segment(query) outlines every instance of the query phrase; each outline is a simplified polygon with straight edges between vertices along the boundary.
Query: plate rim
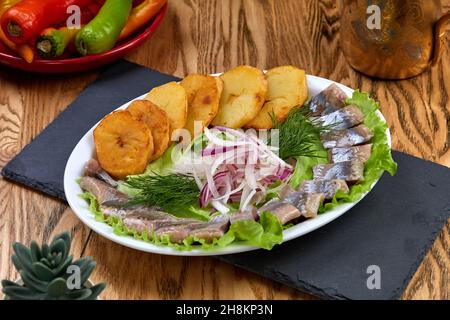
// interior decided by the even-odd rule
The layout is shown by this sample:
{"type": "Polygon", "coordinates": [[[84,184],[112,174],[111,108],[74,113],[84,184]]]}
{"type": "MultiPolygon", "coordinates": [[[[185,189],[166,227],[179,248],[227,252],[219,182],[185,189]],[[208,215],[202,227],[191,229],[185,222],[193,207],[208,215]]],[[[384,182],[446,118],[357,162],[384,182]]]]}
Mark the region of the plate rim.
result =
{"type": "MultiPolygon", "coordinates": [[[[71,184],[75,183],[74,177],[70,175],[71,165],[77,155],[76,151],[84,144],[86,144],[86,140],[101,120],[89,129],[78,142],[72,151],[67,161],[64,173],[64,190],[68,204],[76,216],[90,229],[111,241],[124,246],[141,251],[158,254],[178,256],[213,256],[239,253],[262,249],[256,246],[241,244],[232,244],[223,248],[217,247],[210,249],[195,248],[190,250],[178,250],[172,247],[153,244],[127,236],[123,236],[117,235],[113,232],[113,228],[104,222],[96,221],[87,207],[83,208],[79,208],[75,203],[75,199],[81,199],[78,194],[74,195],[69,192],[71,184]]],[[[381,177],[381,175],[372,185],[370,190],[362,195],[361,198],[354,202],[342,204],[332,210],[313,219],[307,220],[283,231],[283,243],[297,238],[314,231],[335,220],[347,212],[364,198],[369,193],[370,193],[381,177]]],[[[349,87],[335,81],[317,76],[310,75],[306,75],[308,87],[311,81],[317,81],[325,84],[321,85],[325,88],[333,83],[337,85],[350,97],[355,90],[349,87]]],[[[111,112],[126,108],[132,101],[144,98],[146,93],[125,103],[111,112]]],[[[386,133],[390,150],[392,146],[390,131],[388,126],[386,133]]],[[[380,119],[387,123],[385,118],[379,109],[376,113],[380,119]]],[[[216,73],[212,76],[217,76],[222,73],[216,73]]]]}

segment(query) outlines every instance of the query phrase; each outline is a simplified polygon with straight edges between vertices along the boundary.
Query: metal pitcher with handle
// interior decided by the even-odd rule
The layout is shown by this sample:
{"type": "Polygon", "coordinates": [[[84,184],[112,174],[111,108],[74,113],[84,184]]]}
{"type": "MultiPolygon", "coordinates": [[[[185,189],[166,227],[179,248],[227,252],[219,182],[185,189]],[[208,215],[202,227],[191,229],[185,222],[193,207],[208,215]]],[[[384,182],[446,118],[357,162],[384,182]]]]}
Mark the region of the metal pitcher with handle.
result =
{"type": "Polygon", "coordinates": [[[341,47],[348,62],[353,68],[369,76],[386,79],[402,79],[416,76],[437,63],[439,59],[445,39],[445,24],[450,18],[450,12],[442,16],[441,0],[341,0],[341,47]]]}

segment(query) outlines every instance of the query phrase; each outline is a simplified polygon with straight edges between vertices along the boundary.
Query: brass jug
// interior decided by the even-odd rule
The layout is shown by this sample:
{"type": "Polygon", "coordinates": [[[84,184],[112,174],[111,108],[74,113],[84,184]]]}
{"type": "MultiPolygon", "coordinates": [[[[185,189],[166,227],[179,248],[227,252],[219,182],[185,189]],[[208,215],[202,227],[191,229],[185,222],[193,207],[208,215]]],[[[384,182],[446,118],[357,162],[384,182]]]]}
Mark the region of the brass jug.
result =
{"type": "Polygon", "coordinates": [[[421,73],[438,62],[445,37],[445,24],[450,18],[450,12],[441,17],[441,0],[341,0],[341,47],[348,62],[353,68],[369,76],[386,79],[403,79],[415,76],[421,73]]]}

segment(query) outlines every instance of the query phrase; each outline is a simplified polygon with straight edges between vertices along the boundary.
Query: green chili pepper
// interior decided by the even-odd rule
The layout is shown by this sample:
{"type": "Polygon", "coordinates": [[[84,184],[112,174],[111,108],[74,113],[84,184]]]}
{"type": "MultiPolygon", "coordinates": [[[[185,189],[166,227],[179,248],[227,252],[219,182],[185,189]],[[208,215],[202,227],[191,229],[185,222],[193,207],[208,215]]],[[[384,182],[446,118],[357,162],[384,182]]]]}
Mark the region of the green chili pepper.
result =
{"type": "Polygon", "coordinates": [[[64,52],[67,46],[72,42],[79,30],[77,29],[71,29],[64,27],[59,29],[49,28],[44,30],[38,38],[36,42],[36,48],[38,53],[41,57],[48,58],[53,58],[61,56],[64,52]]]}
{"type": "Polygon", "coordinates": [[[96,54],[105,52],[113,48],[117,41],[123,28],[126,23],[132,7],[132,0],[106,0],[106,1],[95,18],[84,27],[80,31],[77,35],[75,42],[78,52],[82,55],[96,54]]]}

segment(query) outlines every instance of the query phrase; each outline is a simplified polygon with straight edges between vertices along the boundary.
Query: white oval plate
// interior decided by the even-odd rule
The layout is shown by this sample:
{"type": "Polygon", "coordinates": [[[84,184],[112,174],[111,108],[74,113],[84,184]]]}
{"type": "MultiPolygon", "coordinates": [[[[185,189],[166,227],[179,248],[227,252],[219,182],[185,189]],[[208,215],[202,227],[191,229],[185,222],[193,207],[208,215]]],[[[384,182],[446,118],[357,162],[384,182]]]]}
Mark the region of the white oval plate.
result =
{"type": "MultiPolygon", "coordinates": [[[[67,200],[71,208],[83,223],[96,232],[106,238],[122,245],[142,251],[168,255],[191,256],[205,256],[230,254],[260,249],[254,246],[234,244],[223,248],[216,248],[205,251],[199,248],[188,251],[182,251],[166,246],[159,246],[130,237],[117,235],[113,232],[113,228],[106,224],[95,220],[93,215],[88,209],[87,202],[79,197],[82,191],[76,180],[83,174],[85,163],[92,157],[94,148],[93,135],[93,131],[97,124],[87,132],[75,147],[67,163],[64,178],[64,187],[67,200]]],[[[283,236],[284,242],[294,239],[313,231],[321,227],[334,220],[346,212],[363,199],[366,194],[356,202],[343,204],[313,219],[308,220],[292,227],[283,232],[283,236]]],[[[314,96],[330,85],[335,82],[323,78],[307,75],[307,82],[310,96],[314,96]]],[[[336,83],[347,95],[351,97],[354,90],[341,84],[336,83]]],[[[389,147],[391,144],[390,133],[388,129],[386,132],[388,139],[389,147]]],[[[126,109],[131,101],[118,108],[119,109],[126,109]]],[[[377,111],[380,118],[385,122],[385,119],[380,111],[377,111]]],[[[135,98],[135,100],[144,98],[145,95],[135,98]]],[[[376,182],[372,185],[372,189],[375,186],[376,182]]]]}

